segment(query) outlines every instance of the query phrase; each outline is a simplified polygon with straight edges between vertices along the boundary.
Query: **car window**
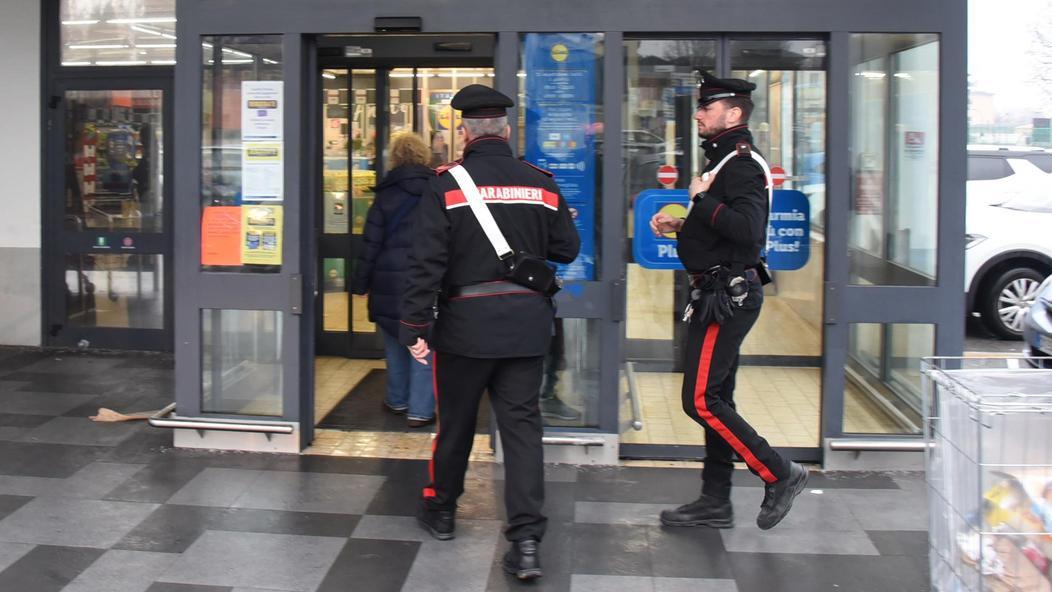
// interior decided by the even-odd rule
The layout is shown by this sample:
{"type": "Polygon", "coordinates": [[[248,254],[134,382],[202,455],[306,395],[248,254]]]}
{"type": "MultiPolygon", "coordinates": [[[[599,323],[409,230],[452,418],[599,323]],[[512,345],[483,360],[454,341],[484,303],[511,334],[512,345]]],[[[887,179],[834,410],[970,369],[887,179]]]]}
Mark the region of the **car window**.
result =
{"type": "Polygon", "coordinates": [[[968,161],[968,180],[972,181],[1001,179],[1010,176],[1013,172],[1005,158],[998,156],[969,156],[968,161]]]}
{"type": "Polygon", "coordinates": [[[1046,173],[1052,173],[1052,154],[1042,153],[1037,154],[1032,154],[1026,155],[1026,159],[1046,173]]]}

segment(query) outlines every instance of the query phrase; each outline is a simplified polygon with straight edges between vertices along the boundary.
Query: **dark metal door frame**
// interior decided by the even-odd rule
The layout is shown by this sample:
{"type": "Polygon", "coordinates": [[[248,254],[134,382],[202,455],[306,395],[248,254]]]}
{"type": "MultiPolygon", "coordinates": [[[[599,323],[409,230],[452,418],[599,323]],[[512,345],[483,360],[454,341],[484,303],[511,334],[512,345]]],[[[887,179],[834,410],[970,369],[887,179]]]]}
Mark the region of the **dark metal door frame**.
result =
{"type": "Polygon", "coordinates": [[[45,98],[47,123],[45,138],[46,170],[43,214],[44,304],[44,343],[49,346],[78,347],[82,339],[94,347],[119,349],[171,351],[173,319],[173,248],[172,183],[174,132],[174,88],[171,68],[156,71],[140,71],[127,76],[117,76],[110,73],[88,72],[52,78],[45,98]],[[69,91],[106,91],[111,90],[162,90],[163,151],[162,172],[165,181],[162,190],[163,225],[160,232],[143,232],[132,228],[125,231],[87,229],[79,231],[66,230],[65,219],[67,102],[64,95],[69,91]],[[160,255],[163,259],[163,329],[84,327],[69,324],[66,297],[66,255],[105,254],[160,255]],[[135,250],[117,250],[95,246],[96,237],[103,237],[108,245],[118,245],[124,237],[134,237],[135,250]]]}

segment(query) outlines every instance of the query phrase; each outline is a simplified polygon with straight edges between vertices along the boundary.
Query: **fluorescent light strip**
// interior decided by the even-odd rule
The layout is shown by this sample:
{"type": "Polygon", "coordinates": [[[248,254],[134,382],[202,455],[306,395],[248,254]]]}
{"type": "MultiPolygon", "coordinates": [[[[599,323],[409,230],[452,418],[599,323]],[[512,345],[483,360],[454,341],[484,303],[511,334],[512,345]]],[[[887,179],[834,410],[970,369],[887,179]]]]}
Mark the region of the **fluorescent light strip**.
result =
{"type": "Polygon", "coordinates": [[[248,53],[230,48],[223,47],[222,51],[241,57],[250,58],[254,58],[253,54],[248,53]]]}
{"type": "Polygon", "coordinates": [[[73,61],[65,62],[65,61],[60,64],[63,66],[88,66],[92,65],[92,61],[73,61]]]}
{"type": "Polygon", "coordinates": [[[176,60],[151,60],[150,63],[152,65],[174,65],[177,63],[176,60]]]}
{"type": "Polygon", "coordinates": [[[275,65],[280,63],[278,62],[267,58],[263,58],[263,63],[268,64],[275,65]]]}
{"type": "Polygon", "coordinates": [[[322,75],[323,78],[331,80],[335,80],[337,77],[336,75],[328,72],[323,72],[322,75]]]}
{"type": "Polygon", "coordinates": [[[159,43],[157,44],[136,44],[135,47],[138,48],[158,49],[163,48],[176,48],[176,43],[159,43]]]}
{"type": "Polygon", "coordinates": [[[62,24],[67,26],[86,25],[92,25],[100,22],[97,20],[71,20],[67,21],[62,21],[62,24]]]}
{"type": "Polygon", "coordinates": [[[67,45],[67,49],[82,50],[105,49],[126,49],[130,47],[126,44],[90,44],[86,45],[67,45]]]}
{"type": "Polygon", "coordinates": [[[113,66],[136,65],[145,65],[148,63],[143,60],[127,60],[125,61],[96,61],[94,65],[101,66],[113,66]]]}
{"type": "Polygon", "coordinates": [[[151,28],[133,25],[129,28],[135,31],[147,34],[158,36],[165,38],[174,40],[178,38],[174,35],[170,34],[163,31],[151,28]]]}
{"type": "Polygon", "coordinates": [[[251,64],[255,60],[249,59],[230,59],[224,58],[222,61],[223,64],[251,64]]]}
{"type": "Polygon", "coordinates": [[[178,21],[175,17],[145,17],[141,18],[126,18],[112,19],[105,21],[109,24],[130,24],[153,23],[174,23],[178,21]]]}

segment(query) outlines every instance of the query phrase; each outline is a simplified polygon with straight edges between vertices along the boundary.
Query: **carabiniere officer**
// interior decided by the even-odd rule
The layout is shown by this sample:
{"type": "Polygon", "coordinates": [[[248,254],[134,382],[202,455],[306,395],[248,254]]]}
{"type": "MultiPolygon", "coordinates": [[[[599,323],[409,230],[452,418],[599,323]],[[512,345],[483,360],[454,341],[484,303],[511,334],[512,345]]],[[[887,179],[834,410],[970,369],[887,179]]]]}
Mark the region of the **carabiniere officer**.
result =
{"type": "Polygon", "coordinates": [[[685,505],[661,512],[660,519],[667,526],[705,526],[728,529],[735,523],[730,498],[734,456],[765,482],[765,493],[756,524],[766,531],[785,518],[796,496],[805,488],[808,470],[778,454],[736,410],[733,398],[740,346],[758,317],[763,299],[762,282],[769,281],[760,256],[765,243],[771,184],[769,168],[757,152],[747,124],[754,106],[750,96],[756,85],[741,79],[719,79],[706,72],[699,72],[698,106],[694,117],[708,163],[702,176],[693,178],[689,190],[692,200],[685,219],[658,213],[651,220],[651,229],[656,235],[677,232],[678,254],[691,279],[691,302],[684,320],[689,322],[686,338],[682,395],[683,411],[705,429],[706,452],[700,498],[685,505]]]}

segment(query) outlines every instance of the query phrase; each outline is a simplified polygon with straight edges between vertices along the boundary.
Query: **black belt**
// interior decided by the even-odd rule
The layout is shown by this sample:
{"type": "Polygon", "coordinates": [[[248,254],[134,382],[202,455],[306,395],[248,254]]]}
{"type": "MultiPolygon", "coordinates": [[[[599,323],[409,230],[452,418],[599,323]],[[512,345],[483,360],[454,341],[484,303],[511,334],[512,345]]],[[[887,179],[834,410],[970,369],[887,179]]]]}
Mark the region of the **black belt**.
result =
{"type": "MultiPolygon", "coordinates": [[[[743,270],[745,278],[749,281],[759,281],[758,271],[754,268],[750,267],[743,270]]],[[[703,273],[688,272],[689,281],[691,286],[696,288],[696,284],[707,274],[703,273]]]]}
{"type": "Polygon", "coordinates": [[[499,280],[463,286],[459,286],[453,287],[448,290],[448,298],[456,298],[486,296],[490,296],[504,294],[531,294],[540,295],[540,293],[531,289],[514,282],[503,280],[499,280]]]}

